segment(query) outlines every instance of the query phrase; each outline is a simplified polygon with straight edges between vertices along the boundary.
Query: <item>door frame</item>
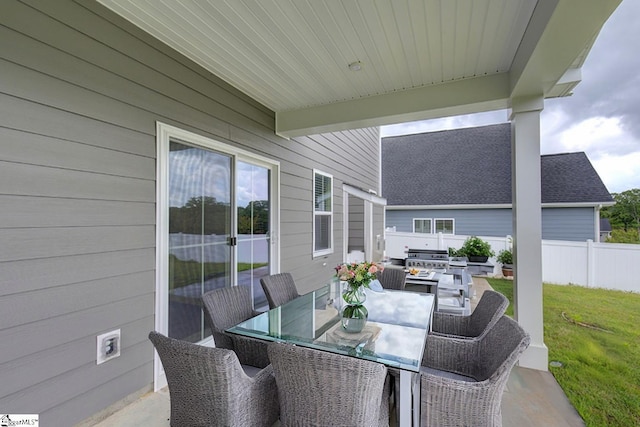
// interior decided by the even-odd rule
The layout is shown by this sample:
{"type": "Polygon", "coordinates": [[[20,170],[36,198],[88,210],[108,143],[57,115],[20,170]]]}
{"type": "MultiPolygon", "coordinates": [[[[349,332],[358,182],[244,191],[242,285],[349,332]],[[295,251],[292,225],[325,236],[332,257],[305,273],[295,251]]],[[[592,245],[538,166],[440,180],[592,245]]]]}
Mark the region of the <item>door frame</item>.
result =
{"type": "MultiPolygon", "coordinates": [[[[271,272],[280,271],[280,162],[210,138],[164,123],[156,121],[156,246],[155,307],[155,331],[168,335],[168,263],[169,191],[168,186],[169,148],[171,140],[178,140],[205,149],[218,151],[232,158],[232,191],[234,199],[237,182],[237,171],[236,164],[238,160],[266,167],[271,170],[269,187],[270,201],[270,236],[269,255],[271,272]]],[[[167,383],[158,354],[154,350],[154,392],[164,388],[167,383]]],[[[237,224],[237,207],[234,200],[232,212],[232,227],[237,224]]],[[[234,264],[231,269],[231,280],[233,286],[237,280],[237,270],[234,264]]],[[[213,346],[213,341],[210,337],[198,344],[213,346]]],[[[231,260],[237,260],[237,246],[233,246],[231,260]]],[[[232,228],[232,233],[236,234],[238,229],[232,228]]]]}
{"type": "Polygon", "coordinates": [[[373,216],[373,209],[374,205],[382,206],[386,206],[386,199],[347,184],[342,184],[343,194],[343,260],[346,262],[348,254],[349,232],[349,195],[356,197],[364,201],[364,259],[370,261],[373,253],[373,247],[374,243],[373,238],[374,225],[373,216]]]}

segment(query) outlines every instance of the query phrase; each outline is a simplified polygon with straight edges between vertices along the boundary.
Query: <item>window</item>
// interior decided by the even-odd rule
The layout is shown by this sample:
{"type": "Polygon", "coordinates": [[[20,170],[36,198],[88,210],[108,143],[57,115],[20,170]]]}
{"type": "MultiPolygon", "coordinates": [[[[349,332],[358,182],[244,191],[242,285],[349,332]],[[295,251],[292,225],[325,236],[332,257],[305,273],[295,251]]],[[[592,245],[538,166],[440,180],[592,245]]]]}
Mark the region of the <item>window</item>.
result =
{"type": "Polygon", "coordinates": [[[332,202],[333,194],[333,179],[331,175],[318,171],[314,170],[314,203],[313,218],[314,222],[313,229],[313,256],[321,256],[333,252],[333,235],[332,231],[333,221],[333,206],[332,202]]]}
{"type": "Polygon", "coordinates": [[[413,221],[413,232],[416,233],[432,233],[432,221],[429,217],[429,219],[423,218],[414,218],[413,221]]]}
{"type": "Polygon", "coordinates": [[[454,219],[435,219],[435,233],[451,234],[455,234],[454,230],[454,219]]]}

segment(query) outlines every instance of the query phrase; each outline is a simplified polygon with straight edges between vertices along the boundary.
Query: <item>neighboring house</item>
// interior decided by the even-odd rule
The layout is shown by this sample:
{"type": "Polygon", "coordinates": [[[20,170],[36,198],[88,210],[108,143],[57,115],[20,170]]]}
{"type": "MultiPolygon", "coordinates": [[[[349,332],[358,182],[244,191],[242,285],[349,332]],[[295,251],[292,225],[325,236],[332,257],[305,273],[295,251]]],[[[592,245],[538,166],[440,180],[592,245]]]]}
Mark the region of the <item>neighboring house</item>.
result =
{"type": "MultiPolygon", "coordinates": [[[[205,2],[102,0],[1,0],[0,5],[0,341],[0,407],[3,413],[38,414],[43,426],[86,424],[164,383],[163,372],[147,335],[152,330],[210,345],[199,304],[201,293],[215,286],[256,285],[262,274],[290,271],[303,294],[327,282],[351,249],[373,260],[381,255],[385,199],[381,198],[379,125],[512,107],[517,140],[538,146],[540,137],[526,125],[538,121],[545,99],[568,96],[579,82],[580,68],[595,37],[621,0],[536,2],[504,0],[516,7],[497,7],[495,2],[452,6],[452,2],[381,1],[378,11],[367,2],[276,1],[205,2]],[[120,331],[119,356],[97,365],[97,337],[106,334],[110,349],[120,331]],[[427,49],[430,42],[446,49],[427,49]]],[[[518,278],[519,321],[533,337],[521,361],[522,366],[548,369],[541,319],[541,266],[532,263],[529,271],[518,278]]],[[[540,250],[540,240],[529,236],[516,240],[520,255],[540,250]]],[[[527,185],[526,176],[514,179],[527,185]]]]}
{"type": "Polygon", "coordinates": [[[601,218],[600,221],[600,241],[602,242],[606,242],[606,240],[612,236],[612,228],[610,223],[609,218],[601,218]]]}
{"type": "MultiPolygon", "coordinates": [[[[511,124],[503,124],[382,138],[382,180],[383,196],[387,198],[386,227],[395,227],[395,232],[444,233],[463,235],[498,236],[512,235],[511,184],[511,124]]],[[[541,155],[542,197],[542,238],[550,240],[584,241],[588,239],[598,241],[600,234],[599,213],[601,206],[613,205],[614,201],[584,152],[541,155]]]]}

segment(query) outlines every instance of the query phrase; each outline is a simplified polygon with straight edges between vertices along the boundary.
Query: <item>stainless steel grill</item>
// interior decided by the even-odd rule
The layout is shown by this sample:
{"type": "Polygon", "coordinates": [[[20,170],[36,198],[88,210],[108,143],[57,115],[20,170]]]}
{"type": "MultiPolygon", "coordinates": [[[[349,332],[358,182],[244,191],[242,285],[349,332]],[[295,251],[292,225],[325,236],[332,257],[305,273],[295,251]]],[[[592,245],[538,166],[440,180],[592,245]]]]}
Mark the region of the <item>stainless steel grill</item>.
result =
{"type": "Polygon", "coordinates": [[[411,249],[409,249],[407,253],[407,257],[405,260],[405,268],[418,268],[429,269],[441,272],[445,272],[449,267],[449,260],[448,251],[444,250],[411,249]]]}

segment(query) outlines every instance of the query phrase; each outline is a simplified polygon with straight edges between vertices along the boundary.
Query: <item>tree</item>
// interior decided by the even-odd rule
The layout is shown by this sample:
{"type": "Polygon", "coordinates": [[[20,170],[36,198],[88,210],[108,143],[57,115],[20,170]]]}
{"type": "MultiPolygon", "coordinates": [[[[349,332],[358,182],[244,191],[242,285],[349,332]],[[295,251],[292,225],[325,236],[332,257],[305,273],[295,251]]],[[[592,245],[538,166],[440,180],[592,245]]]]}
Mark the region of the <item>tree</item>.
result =
{"type": "Polygon", "coordinates": [[[200,234],[208,234],[227,235],[231,232],[228,228],[230,213],[229,203],[218,202],[215,197],[203,196],[190,198],[182,207],[170,207],[169,230],[170,233],[200,234]]]}
{"type": "Polygon", "coordinates": [[[603,217],[609,218],[613,228],[622,228],[626,231],[634,228],[640,233],[640,189],[633,189],[618,193],[613,193],[612,195],[616,204],[603,210],[603,217]]]}
{"type": "Polygon", "coordinates": [[[239,207],[238,210],[238,234],[266,234],[269,230],[269,202],[265,200],[259,200],[257,201],[251,201],[245,208],[239,207]]]}

